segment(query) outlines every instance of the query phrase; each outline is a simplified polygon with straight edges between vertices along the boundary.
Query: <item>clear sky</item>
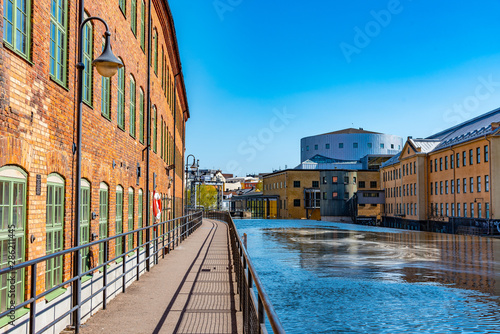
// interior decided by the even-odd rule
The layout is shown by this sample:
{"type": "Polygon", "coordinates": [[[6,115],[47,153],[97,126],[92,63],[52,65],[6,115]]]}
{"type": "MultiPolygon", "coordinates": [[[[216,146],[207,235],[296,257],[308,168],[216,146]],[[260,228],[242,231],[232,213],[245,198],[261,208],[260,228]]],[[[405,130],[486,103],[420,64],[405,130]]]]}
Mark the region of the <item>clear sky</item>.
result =
{"type": "Polygon", "coordinates": [[[191,117],[187,124],[187,154],[194,154],[203,168],[214,168],[239,175],[250,173],[270,172],[274,169],[297,166],[300,162],[300,138],[351,127],[403,136],[424,137],[500,106],[500,0],[467,1],[395,0],[285,0],[170,0],[181,55],[191,117]]]}

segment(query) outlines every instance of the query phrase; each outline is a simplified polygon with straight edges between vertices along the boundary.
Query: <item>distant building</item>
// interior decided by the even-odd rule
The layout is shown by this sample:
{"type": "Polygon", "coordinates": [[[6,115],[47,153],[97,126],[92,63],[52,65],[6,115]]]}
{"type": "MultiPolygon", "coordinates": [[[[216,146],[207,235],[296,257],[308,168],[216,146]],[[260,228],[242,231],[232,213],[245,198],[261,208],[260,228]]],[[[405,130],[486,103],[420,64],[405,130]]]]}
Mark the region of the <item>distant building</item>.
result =
{"type": "Polygon", "coordinates": [[[464,226],[489,226],[489,232],[493,231],[494,226],[500,206],[500,108],[423,139],[408,138],[401,152],[385,163],[380,171],[382,186],[386,197],[383,215],[384,224],[389,226],[456,233],[458,229],[464,226]]]}
{"type": "Polygon", "coordinates": [[[263,179],[263,192],[265,196],[277,196],[278,202],[278,218],[285,219],[301,219],[332,220],[337,221],[341,220],[350,221],[360,218],[365,219],[376,220],[381,218],[381,212],[384,201],[384,194],[380,190],[379,172],[374,170],[357,171],[353,170],[306,170],[290,169],[266,175],[263,179]]]}
{"type": "Polygon", "coordinates": [[[342,130],[315,136],[306,137],[301,139],[301,164],[296,168],[301,169],[351,169],[355,170],[368,169],[374,170],[379,168],[384,161],[389,159],[393,155],[398,153],[403,145],[403,138],[396,136],[363,130],[362,128],[358,129],[349,128],[342,130]]]}

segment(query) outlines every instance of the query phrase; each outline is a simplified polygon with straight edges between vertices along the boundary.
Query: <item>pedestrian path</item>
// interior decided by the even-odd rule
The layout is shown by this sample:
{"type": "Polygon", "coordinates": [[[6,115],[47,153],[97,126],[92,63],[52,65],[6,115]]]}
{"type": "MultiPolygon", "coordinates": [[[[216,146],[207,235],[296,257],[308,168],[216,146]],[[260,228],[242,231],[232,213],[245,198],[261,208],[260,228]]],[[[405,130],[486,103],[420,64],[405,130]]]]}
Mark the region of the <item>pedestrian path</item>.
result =
{"type": "Polygon", "coordinates": [[[121,294],[109,303],[106,310],[101,310],[82,326],[80,333],[132,333],[136,334],[145,333],[229,333],[241,333],[242,322],[234,275],[231,260],[227,225],[221,222],[205,219],[201,227],[172,251],[137,282],[133,284],[127,289],[125,294],[121,294]]]}

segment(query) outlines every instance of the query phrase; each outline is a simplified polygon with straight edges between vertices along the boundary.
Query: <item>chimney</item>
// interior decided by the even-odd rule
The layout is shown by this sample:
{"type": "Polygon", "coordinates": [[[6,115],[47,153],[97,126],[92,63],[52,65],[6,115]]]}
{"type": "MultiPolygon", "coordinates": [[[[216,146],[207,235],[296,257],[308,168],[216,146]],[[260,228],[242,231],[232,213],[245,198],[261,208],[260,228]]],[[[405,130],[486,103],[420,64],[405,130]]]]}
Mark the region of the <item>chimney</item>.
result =
{"type": "Polygon", "coordinates": [[[497,130],[500,126],[500,122],[492,122],[491,125],[492,131],[493,131],[497,130]]]}

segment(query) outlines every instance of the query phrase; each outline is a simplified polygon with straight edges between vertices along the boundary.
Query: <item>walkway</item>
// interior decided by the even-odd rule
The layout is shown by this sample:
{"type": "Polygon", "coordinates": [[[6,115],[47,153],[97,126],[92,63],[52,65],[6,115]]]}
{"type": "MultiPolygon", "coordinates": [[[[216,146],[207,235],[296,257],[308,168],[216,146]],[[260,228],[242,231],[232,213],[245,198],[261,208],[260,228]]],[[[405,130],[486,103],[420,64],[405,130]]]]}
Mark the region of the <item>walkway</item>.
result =
{"type": "Polygon", "coordinates": [[[109,303],[106,310],[101,310],[81,327],[81,333],[105,333],[114,334],[131,333],[135,334],[146,333],[241,333],[241,312],[236,311],[239,307],[238,297],[235,293],[236,285],[231,264],[227,225],[213,220],[204,219],[202,226],[180,245],[143,276],[128,288],[125,294],[121,294],[109,303]]]}

